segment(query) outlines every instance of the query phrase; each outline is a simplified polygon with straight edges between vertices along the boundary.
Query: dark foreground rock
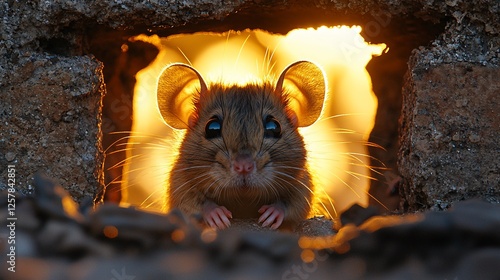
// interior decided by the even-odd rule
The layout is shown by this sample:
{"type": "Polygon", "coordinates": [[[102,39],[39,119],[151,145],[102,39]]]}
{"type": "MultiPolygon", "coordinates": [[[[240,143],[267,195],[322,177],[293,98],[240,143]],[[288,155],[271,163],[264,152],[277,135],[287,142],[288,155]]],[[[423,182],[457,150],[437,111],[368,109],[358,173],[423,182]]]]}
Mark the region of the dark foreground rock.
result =
{"type": "MultiPolygon", "coordinates": [[[[165,215],[148,213],[131,208],[120,208],[115,205],[103,205],[96,207],[75,204],[62,187],[43,177],[37,177],[34,197],[17,196],[15,230],[8,227],[1,227],[1,243],[2,259],[0,274],[1,279],[295,279],[399,279],[403,278],[422,279],[498,279],[498,264],[500,260],[500,205],[477,201],[459,202],[448,212],[432,212],[399,216],[372,216],[370,210],[354,209],[337,232],[333,230],[333,223],[319,218],[304,222],[302,229],[318,227],[312,232],[287,233],[262,230],[252,222],[236,221],[233,228],[218,232],[202,228],[194,218],[187,218],[175,211],[165,215]],[[15,273],[9,270],[14,265],[9,241],[15,238],[15,273]]],[[[1,217],[5,222],[8,217],[7,192],[1,196],[1,217]]]]}

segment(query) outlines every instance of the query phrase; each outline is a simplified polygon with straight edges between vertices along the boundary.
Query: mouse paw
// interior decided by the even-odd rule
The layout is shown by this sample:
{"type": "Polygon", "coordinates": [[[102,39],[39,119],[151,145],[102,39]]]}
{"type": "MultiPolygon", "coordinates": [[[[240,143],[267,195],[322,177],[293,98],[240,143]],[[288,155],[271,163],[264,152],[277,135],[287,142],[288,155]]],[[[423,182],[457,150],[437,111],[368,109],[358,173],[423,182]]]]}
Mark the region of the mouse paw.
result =
{"type": "Polygon", "coordinates": [[[231,225],[229,219],[232,218],[232,214],[226,207],[218,205],[214,203],[207,203],[203,208],[203,218],[208,225],[213,228],[218,229],[225,229],[231,225]]]}
{"type": "Polygon", "coordinates": [[[258,222],[261,223],[262,221],[262,226],[265,227],[270,226],[271,229],[277,229],[282,223],[284,219],[285,213],[285,211],[284,206],[278,203],[274,203],[276,204],[267,205],[263,205],[258,211],[261,215],[259,218],[258,222]]]}

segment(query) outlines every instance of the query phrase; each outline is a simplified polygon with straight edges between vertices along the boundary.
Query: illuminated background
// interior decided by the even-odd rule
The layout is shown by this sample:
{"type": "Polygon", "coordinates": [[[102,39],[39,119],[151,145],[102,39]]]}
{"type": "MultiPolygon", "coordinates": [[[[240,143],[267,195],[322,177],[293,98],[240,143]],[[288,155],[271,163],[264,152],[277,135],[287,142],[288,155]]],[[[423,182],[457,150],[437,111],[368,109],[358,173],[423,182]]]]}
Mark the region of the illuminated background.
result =
{"type": "Polygon", "coordinates": [[[270,34],[261,30],[238,32],[230,32],[222,34],[206,33],[179,35],[163,38],[155,36],[138,36],[132,39],[153,43],[161,50],[158,56],[149,66],[138,73],[134,96],[134,111],[132,132],[127,145],[127,161],[124,168],[123,193],[123,202],[153,211],[166,211],[167,180],[169,171],[183,132],[174,130],[164,124],[156,104],[156,88],[159,74],[169,63],[180,62],[192,65],[200,72],[208,84],[212,81],[243,84],[252,81],[277,78],[283,69],[291,63],[300,60],[308,60],[316,63],[325,71],[328,82],[328,95],[322,117],[312,126],[299,129],[305,140],[317,195],[331,214],[335,215],[355,202],[365,206],[368,204],[368,193],[370,169],[370,161],[367,148],[367,140],[373,127],[378,102],[372,91],[370,78],[365,68],[372,56],[381,55],[385,48],[385,44],[373,45],[367,43],[360,34],[361,27],[338,27],[292,30],[286,36],[270,34]]]}

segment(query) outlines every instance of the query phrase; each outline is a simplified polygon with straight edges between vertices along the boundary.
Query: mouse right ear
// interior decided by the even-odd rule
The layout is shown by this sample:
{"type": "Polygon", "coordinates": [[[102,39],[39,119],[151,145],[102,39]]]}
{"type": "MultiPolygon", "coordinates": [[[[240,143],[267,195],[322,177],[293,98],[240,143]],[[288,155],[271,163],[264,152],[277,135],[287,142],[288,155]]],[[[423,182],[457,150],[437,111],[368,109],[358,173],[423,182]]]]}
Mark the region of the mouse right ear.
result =
{"type": "Polygon", "coordinates": [[[178,129],[188,129],[189,117],[195,111],[193,99],[207,91],[207,87],[200,73],[190,66],[185,64],[177,63],[165,68],[158,79],[157,98],[158,106],[160,113],[167,124],[173,128],[178,129]],[[197,92],[196,87],[200,87],[197,92]]]}
{"type": "Polygon", "coordinates": [[[276,86],[276,92],[279,94],[284,94],[288,101],[288,105],[295,114],[297,118],[297,125],[300,127],[305,127],[314,123],[319,117],[322,111],[326,93],[326,79],[322,70],[314,63],[307,61],[298,61],[290,65],[281,73],[276,86]]]}

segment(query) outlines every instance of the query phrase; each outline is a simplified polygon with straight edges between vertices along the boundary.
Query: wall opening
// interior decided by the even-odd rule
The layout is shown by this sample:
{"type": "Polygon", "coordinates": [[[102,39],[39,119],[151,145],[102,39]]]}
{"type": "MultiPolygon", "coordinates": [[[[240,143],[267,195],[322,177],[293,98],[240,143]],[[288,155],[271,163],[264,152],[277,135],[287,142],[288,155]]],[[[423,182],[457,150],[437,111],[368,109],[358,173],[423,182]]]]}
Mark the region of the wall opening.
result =
{"type": "MultiPolygon", "coordinates": [[[[276,78],[287,65],[298,60],[308,60],[316,63],[322,68],[328,81],[328,94],[322,116],[314,125],[301,129],[308,152],[309,168],[313,174],[317,197],[322,199],[317,213],[324,213],[323,208],[333,216],[355,202],[367,206],[371,171],[383,168],[383,164],[374,162],[370,157],[368,149],[368,139],[373,126],[378,102],[372,90],[370,77],[365,68],[372,56],[380,56],[387,50],[385,44],[368,44],[361,35],[361,26],[349,26],[327,27],[323,26],[318,28],[296,29],[285,35],[278,35],[259,30],[234,31],[222,33],[199,33],[164,37],[139,35],[130,38],[130,42],[145,42],[157,46],[159,53],[153,62],[137,73],[133,105],[133,121],[131,133],[126,135],[127,140],[114,144],[121,147],[114,152],[125,152],[128,160],[117,162],[117,166],[123,166],[123,174],[120,178],[122,193],[122,202],[153,211],[165,211],[167,178],[183,133],[170,128],[162,120],[156,105],[156,83],[161,70],[169,64],[178,62],[193,65],[207,80],[241,84],[276,78]]],[[[130,51],[124,44],[123,52],[130,51]]]]}
{"type": "MultiPolygon", "coordinates": [[[[419,46],[428,44],[445,28],[443,23],[427,22],[411,17],[397,18],[381,10],[364,15],[333,15],[323,10],[311,9],[301,9],[297,11],[284,10],[267,13],[257,12],[230,15],[224,20],[192,22],[187,24],[170,27],[163,26],[138,28],[127,30],[117,30],[97,29],[89,41],[90,51],[100,60],[104,62],[104,74],[107,90],[103,103],[103,146],[106,150],[105,173],[106,191],[104,195],[106,201],[116,202],[121,199],[121,186],[124,181],[122,170],[127,164],[125,154],[132,129],[133,100],[138,71],[151,64],[155,64],[162,51],[161,43],[168,38],[183,41],[175,34],[192,34],[200,31],[207,32],[215,32],[225,41],[228,36],[237,42],[236,32],[229,33],[225,30],[245,30],[245,28],[265,29],[274,34],[286,34],[294,28],[314,26],[346,24],[352,26],[359,24],[362,30],[357,36],[353,46],[362,46],[365,42],[387,43],[391,50],[366,61],[362,71],[364,76],[369,71],[370,91],[373,99],[371,86],[378,98],[378,108],[375,118],[375,124],[367,141],[378,144],[368,147],[368,152],[363,151],[369,158],[369,166],[382,166],[382,161],[390,172],[397,173],[396,161],[398,146],[398,120],[401,108],[401,96],[402,78],[407,68],[407,61],[411,51],[419,46]]],[[[399,193],[386,182],[387,177],[378,170],[370,170],[368,176],[376,179],[367,179],[371,193],[376,199],[369,199],[371,204],[385,210],[381,204],[394,211],[399,204],[399,193]]],[[[345,128],[342,122],[348,119],[356,118],[357,108],[353,111],[348,111],[341,101],[332,105],[337,107],[335,113],[342,116],[335,119],[339,128],[345,128]]],[[[164,193],[150,194],[141,194],[136,196],[141,198],[131,204],[148,205],[158,205],[164,193]]],[[[175,57],[185,63],[189,63],[178,49],[174,48],[175,57]]],[[[329,77],[330,86],[337,87],[342,84],[340,80],[333,80],[329,77]]],[[[195,60],[194,55],[181,48],[188,59],[195,60]]],[[[127,169],[141,176],[149,176],[136,169],[127,169]]],[[[340,96],[336,87],[330,95],[340,96]]],[[[257,59],[262,67],[264,59],[263,55],[257,59]]],[[[163,68],[170,62],[175,62],[173,58],[164,62],[163,68]]],[[[363,135],[363,131],[358,131],[349,134],[363,135]]],[[[125,190],[130,191],[131,186],[127,183],[125,190]]],[[[336,201],[339,209],[344,208],[336,201]]],[[[283,70],[275,66],[277,72],[283,70]]],[[[251,45],[254,39],[248,39],[251,45]]],[[[246,52],[248,48],[241,48],[246,52]]],[[[309,54],[315,52],[304,51],[309,54]]]]}

